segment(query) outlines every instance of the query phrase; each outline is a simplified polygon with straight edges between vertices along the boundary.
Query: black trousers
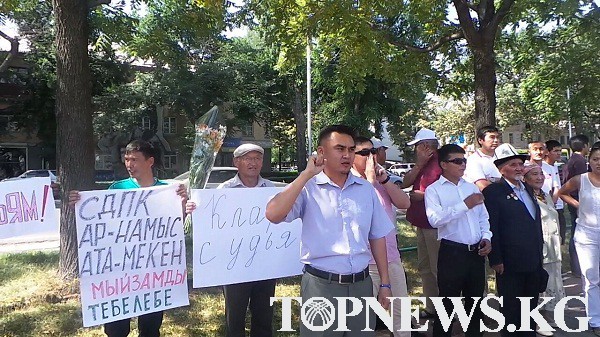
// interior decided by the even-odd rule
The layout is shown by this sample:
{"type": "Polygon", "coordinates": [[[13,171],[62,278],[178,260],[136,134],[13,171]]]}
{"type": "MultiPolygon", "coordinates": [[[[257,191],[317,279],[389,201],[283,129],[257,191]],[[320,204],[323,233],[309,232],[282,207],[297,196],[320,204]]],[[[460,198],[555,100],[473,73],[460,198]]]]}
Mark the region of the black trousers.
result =
{"type": "MultiPolygon", "coordinates": [[[[139,337],[160,337],[160,328],[162,324],[164,311],[159,311],[157,312],[151,313],[144,315],[138,316],[138,323],[139,337]]],[[[126,319],[104,324],[104,331],[108,337],[128,337],[130,330],[130,319],[126,319]]]]}
{"type": "MultiPolygon", "coordinates": [[[[438,267],[438,285],[440,297],[465,297],[464,303],[467,315],[471,312],[474,302],[470,297],[483,297],[485,286],[485,258],[478,255],[477,251],[469,251],[464,247],[460,247],[454,246],[443,240],[441,241],[439,251],[437,269],[438,267]]],[[[480,330],[480,322],[482,315],[479,305],[477,305],[465,335],[469,337],[480,336],[483,334],[480,330]]],[[[446,333],[443,328],[439,319],[435,319],[433,329],[433,336],[438,337],[447,336],[451,336],[452,328],[452,323],[446,333]]],[[[453,310],[453,305],[449,299],[444,299],[443,302],[447,313],[451,314],[453,310]]]]}
{"type": "Polygon", "coordinates": [[[251,326],[250,337],[273,337],[272,324],[273,308],[270,304],[270,297],[274,296],[275,291],[276,279],[268,280],[259,281],[228,285],[224,286],[226,322],[227,322],[227,337],[245,337],[245,331],[246,313],[249,306],[251,317],[251,326]]]}
{"type": "Polygon", "coordinates": [[[520,317],[521,311],[521,301],[516,297],[533,297],[530,301],[530,310],[537,306],[539,295],[538,291],[540,279],[538,271],[532,272],[511,272],[505,270],[502,275],[496,274],[496,280],[499,296],[503,296],[503,305],[500,310],[505,318],[505,324],[504,328],[501,332],[502,337],[514,336],[531,337],[536,337],[535,327],[535,323],[532,319],[529,326],[532,331],[522,332],[509,332],[506,327],[511,323],[519,330],[521,326],[521,321],[520,317]]]}
{"type": "Polygon", "coordinates": [[[569,244],[570,263],[571,267],[571,271],[573,275],[577,276],[581,276],[581,271],[580,267],[577,253],[575,247],[574,236],[576,225],[576,220],[578,215],[577,208],[570,205],[568,205],[571,221],[571,236],[569,244]]]}
{"type": "Polygon", "coordinates": [[[561,239],[561,245],[565,243],[566,235],[566,220],[564,214],[564,209],[558,209],[557,212],[558,212],[559,224],[559,232],[561,239]]]}

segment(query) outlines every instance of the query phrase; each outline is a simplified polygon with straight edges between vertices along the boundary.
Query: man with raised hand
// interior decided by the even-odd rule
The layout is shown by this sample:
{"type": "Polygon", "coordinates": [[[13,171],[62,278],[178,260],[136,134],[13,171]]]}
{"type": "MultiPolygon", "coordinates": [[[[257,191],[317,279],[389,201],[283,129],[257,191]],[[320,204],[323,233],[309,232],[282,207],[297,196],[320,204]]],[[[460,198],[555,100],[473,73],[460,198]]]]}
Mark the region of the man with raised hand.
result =
{"type": "Polygon", "coordinates": [[[415,134],[415,139],[406,145],[415,145],[416,161],[415,165],[404,177],[401,187],[406,188],[412,186],[410,197],[411,204],[406,213],[406,218],[413,226],[417,227],[417,240],[418,270],[422,280],[423,288],[423,296],[427,298],[424,310],[420,312],[420,318],[435,318],[435,310],[430,297],[438,297],[437,266],[439,245],[437,229],[433,228],[428,221],[425,208],[424,194],[427,187],[439,179],[441,172],[438,162],[438,156],[437,151],[439,144],[434,131],[424,128],[415,134]]]}
{"type": "MultiPolygon", "coordinates": [[[[125,166],[130,177],[126,179],[114,182],[108,189],[131,189],[167,185],[167,183],[156,178],[153,173],[153,166],[155,165],[156,151],[152,144],[146,141],[140,140],[135,140],[126,145],[124,158],[125,162],[125,166]]],[[[159,337],[164,314],[163,310],[151,313],[142,315],[138,317],[138,323],[139,337],[159,337]]],[[[130,318],[104,324],[104,331],[108,337],[128,337],[130,330],[130,318]]],[[[80,199],[79,191],[73,190],[69,192],[69,205],[73,208],[80,199]]],[[[177,194],[182,200],[182,209],[187,201],[187,192],[184,185],[178,185],[177,194]]]]}
{"type": "Polygon", "coordinates": [[[467,162],[464,179],[469,182],[475,183],[481,191],[493,182],[500,180],[501,175],[494,163],[495,157],[495,149],[498,147],[500,138],[498,128],[491,126],[484,126],[477,131],[477,141],[480,147],[472,154],[467,158],[467,162]]]}
{"type": "MultiPolygon", "coordinates": [[[[375,260],[381,281],[378,297],[380,303],[387,309],[391,294],[388,270],[385,237],[394,227],[378,199],[375,189],[369,182],[350,173],[355,154],[355,131],[349,127],[342,125],[330,125],[319,133],[317,153],[309,158],[306,169],[288,186],[269,201],[266,210],[266,218],[273,223],[288,222],[298,218],[302,218],[301,251],[301,262],[305,264],[301,287],[301,295],[304,302],[314,297],[327,298],[336,308],[335,312],[341,315],[336,297],[352,297],[361,299],[363,310],[355,316],[347,316],[346,325],[350,331],[335,331],[337,323],[324,331],[313,331],[302,322],[300,336],[340,336],[353,337],[374,336],[374,331],[362,331],[366,328],[373,329],[375,321],[373,312],[365,308],[365,301],[361,298],[369,298],[373,296],[372,282],[369,271],[370,250],[375,260]],[[364,327],[368,310],[370,327],[364,327]]],[[[312,326],[324,326],[323,321],[317,315],[312,326]]],[[[348,303],[348,312],[355,309],[352,303],[348,303]]]]}
{"type": "MultiPolygon", "coordinates": [[[[394,207],[401,209],[407,209],[410,205],[410,200],[407,194],[397,185],[392,182],[386,170],[379,165],[379,147],[369,139],[364,137],[356,137],[356,144],[355,156],[353,164],[352,173],[370,182],[375,188],[378,197],[392,223],[396,223],[396,212],[394,207]]],[[[395,229],[386,235],[387,259],[392,295],[395,297],[407,297],[408,295],[405,271],[401,259],[397,244],[397,231],[395,229]]],[[[410,331],[401,331],[401,310],[400,303],[396,302],[392,312],[393,322],[393,333],[394,337],[410,337],[410,331]]],[[[381,279],[375,261],[372,257],[369,266],[370,274],[373,280],[373,290],[375,295],[378,295],[381,283],[381,279]]]]}

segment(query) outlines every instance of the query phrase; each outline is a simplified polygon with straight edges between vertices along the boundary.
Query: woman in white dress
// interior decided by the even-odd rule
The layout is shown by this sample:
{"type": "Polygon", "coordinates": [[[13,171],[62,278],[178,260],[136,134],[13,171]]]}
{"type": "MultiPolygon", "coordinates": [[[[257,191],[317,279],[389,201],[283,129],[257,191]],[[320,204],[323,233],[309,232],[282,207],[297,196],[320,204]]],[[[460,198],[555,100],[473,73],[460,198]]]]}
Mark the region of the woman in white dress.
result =
{"type": "MultiPolygon", "coordinates": [[[[533,188],[535,198],[540,208],[541,214],[542,230],[544,242],[543,249],[543,267],[549,274],[548,284],[546,290],[540,297],[550,297],[554,298],[542,307],[544,317],[553,325],[553,313],[556,305],[561,299],[565,297],[565,293],[562,279],[561,264],[562,259],[560,247],[561,238],[559,232],[559,226],[558,213],[554,207],[554,203],[551,196],[545,193],[541,189],[544,183],[545,177],[543,172],[540,166],[534,163],[528,163],[524,169],[524,179],[527,184],[533,188]]],[[[538,334],[545,336],[553,336],[552,332],[537,330],[538,334]]]]}
{"type": "Polygon", "coordinates": [[[559,196],[568,204],[578,209],[578,218],[573,240],[574,240],[584,281],[584,293],[587,300],[586,313],[590,319],[589,324],[592,331],[596,336],[600,336],[600,211],[600,148],[592,148],[589,154],[589,165],[592,171],[572,177],[559,191],[559,196]],[[579,200],[575,199],[568,194],[575,191],[579,191],[579,200]]]}

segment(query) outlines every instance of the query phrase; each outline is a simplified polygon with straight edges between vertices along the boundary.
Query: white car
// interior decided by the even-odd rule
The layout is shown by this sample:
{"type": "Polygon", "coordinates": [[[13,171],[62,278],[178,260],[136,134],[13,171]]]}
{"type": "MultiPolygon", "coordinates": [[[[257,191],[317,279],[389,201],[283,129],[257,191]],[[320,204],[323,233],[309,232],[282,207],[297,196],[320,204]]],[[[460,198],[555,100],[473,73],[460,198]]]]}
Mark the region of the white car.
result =
{"type": "Polygon", "coordinates": [[[413,163],[398,163],[391,166],[390,166],[389,170],[395,174],[401,177],[402,177],[416,165],[413,163]]]}
{"type": "MultiPolygon", "coordinates": [[[[238,170],[236,167],[213,167],[208,179],[206,186],[207,189],[213,189],[217,187],[222,183],[232,178],[237,174],[238,170]]],[[[165,179],[164,181],[168,183],[183,183],[187,187],[189,187],[189,171],[188,171],[172,179],[165,179]]],[[[273,182],[276,187],[282,187],[288,185],[285,183],[277,182],[273,182]]]]}

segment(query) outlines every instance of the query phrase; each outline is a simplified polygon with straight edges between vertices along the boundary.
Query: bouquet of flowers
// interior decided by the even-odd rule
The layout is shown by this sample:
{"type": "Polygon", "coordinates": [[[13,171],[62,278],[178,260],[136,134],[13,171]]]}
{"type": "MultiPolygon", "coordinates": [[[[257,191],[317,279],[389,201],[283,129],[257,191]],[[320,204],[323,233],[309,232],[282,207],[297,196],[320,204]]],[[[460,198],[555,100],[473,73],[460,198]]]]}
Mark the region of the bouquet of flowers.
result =
{"type": "Polygon", "coordinates": [[[214,164],[216,156],[222,145],[226,132],[226,127],[218,124],[217,116],[219,111],[218,107],[216,105],[198,119],[195,126],[195,140],[190,163],[189,184],[189,189],[200,189],[204,188],[214,164]]]}

